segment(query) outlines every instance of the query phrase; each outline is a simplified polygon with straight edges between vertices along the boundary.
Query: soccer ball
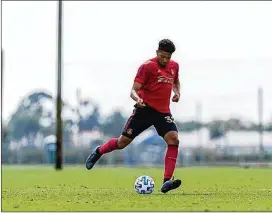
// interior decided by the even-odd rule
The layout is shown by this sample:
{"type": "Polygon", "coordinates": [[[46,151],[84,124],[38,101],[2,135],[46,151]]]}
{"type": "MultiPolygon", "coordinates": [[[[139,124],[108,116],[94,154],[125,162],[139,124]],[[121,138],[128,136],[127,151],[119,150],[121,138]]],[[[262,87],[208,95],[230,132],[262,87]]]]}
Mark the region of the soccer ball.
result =
{"type": "Polygon", "coordinates": [[[138,177],[135,182],[134,187],[135,191],[140,194],[150,194],[154,191],[155,183],[153,179],[149,176],[145,175],[138,177]]]}

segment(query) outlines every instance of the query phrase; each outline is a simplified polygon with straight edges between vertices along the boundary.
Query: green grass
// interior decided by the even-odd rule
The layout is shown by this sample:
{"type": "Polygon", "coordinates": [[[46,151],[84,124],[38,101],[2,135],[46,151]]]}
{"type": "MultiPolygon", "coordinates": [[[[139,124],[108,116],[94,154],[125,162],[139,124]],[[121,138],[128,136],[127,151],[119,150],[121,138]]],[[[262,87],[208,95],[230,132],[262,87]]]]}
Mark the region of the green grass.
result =
{"type": "Polygon", "coordinates": [[[272,169],[253,169],[231,168],[180,168],[176,170],[175,176],[182,179],[183,184],[180,189],[164,194],[160,193],[159,189],[161,185],[163,169],[141,168],[95,168],[91,171],[85,170],[84,165],[81,167],[65,167],[63,171],[56,171],[51,167],[36,166],[34,167],[2,167],[2,211],[272,211],[272,169]],[[150,195],[140,195],[135,192],[133,188],[136,177],[144,174],[151,175],[155,181],[155,191],[150,195]]]}

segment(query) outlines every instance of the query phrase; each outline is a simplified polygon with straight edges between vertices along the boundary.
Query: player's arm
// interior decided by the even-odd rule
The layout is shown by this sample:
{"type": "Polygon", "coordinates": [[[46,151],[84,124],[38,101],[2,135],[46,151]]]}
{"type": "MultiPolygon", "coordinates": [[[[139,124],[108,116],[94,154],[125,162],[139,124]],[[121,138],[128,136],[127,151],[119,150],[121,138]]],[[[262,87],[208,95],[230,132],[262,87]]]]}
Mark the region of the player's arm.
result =
{"type": "Polygon", "coordinates": [[[179,94],[180,96],[180,82],[178,78],[174,83],[173,86],[173,91],[175,94],[179,94]]]}
{"type": "Polygon", "coordinates": [[[143,103],[143,99],[140,98],[138,94],[138,91],[141,89],[142,85],[141,83],[135,82],[134,83],[132,87],[130,96],[136,103],[139,107],[143,107],[146,105],[143,103]]]}
{"type": "Polygon", "coordinates": [[[131,90],[130,96],[133,100],[137,102],[140,98],[138,94],[138,91],[141,89],[142,85],[141,83],[135,82],[134,83],[131,90]]]}
{"type": "Polygon", "coordinates": [[[135,101],[136,101],[138,106],[140,107],[144,107],[146,105],[142,102],[144,101],[139,97],[138,92],[140,90],[147,80],[148,78],[148,69],[146,65],[147,64],[142,64],[144,65],[141,65],[134,80],[134,83],[131,90],[130,97],[135,101]]]}
{"type": "Polygon", "coordinates": [[[173,91],[175,95],[173,96],[172,101],[174,102],[178,102],[180,98],[180,87],[179,72],[179,68],[177,64],[177,74],[176,72],[175,80],[173,86],[173,91]]]}

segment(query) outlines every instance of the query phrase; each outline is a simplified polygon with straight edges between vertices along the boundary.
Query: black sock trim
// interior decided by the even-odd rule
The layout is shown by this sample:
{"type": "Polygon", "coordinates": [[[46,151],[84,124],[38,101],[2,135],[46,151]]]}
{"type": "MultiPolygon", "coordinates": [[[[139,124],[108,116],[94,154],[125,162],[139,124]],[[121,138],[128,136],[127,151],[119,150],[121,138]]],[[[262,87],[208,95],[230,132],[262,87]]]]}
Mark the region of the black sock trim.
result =
{"type": "Polygon", "coordinates": [[[99,154],[101,154],[100,151],[100,147],[95,151],[99,154]]]}
{"type": "Polygon", "coordinates": [[[169,147],[179,147],[179,145],[166,145],[169,147]]]}
{"type": "Polygon", "coordinates": [[[170,178],[164,178],[163,181],[164,184],[165,182],[170,180],[170,178]]]}

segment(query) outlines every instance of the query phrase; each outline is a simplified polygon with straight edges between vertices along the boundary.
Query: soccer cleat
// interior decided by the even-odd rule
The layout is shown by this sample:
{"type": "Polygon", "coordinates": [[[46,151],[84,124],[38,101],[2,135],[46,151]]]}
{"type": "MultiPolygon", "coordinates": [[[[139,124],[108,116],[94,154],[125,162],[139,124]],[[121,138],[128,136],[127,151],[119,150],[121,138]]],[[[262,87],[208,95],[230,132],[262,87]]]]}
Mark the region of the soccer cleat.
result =
{"type": "Polygon", "coordinates": [[[161,188],[161,192],[163,193],[167,193],[168,191],[173,190],[179,187],[181,184],[182,183],[181,180],[177,179],[178,180],[174,180],[174,178],[171,180],[167,180],[169,181],[164,182],[161,188]]]}
{"type": "Polygon", "coordinates": [[[101,146],[97,146],[93,151],[88,157],[86,161],[86,167],[88,170],[92,169],[95,164],[100,158],[103,155],[98,152],[98,151],[100,147],[101,146]]]}

